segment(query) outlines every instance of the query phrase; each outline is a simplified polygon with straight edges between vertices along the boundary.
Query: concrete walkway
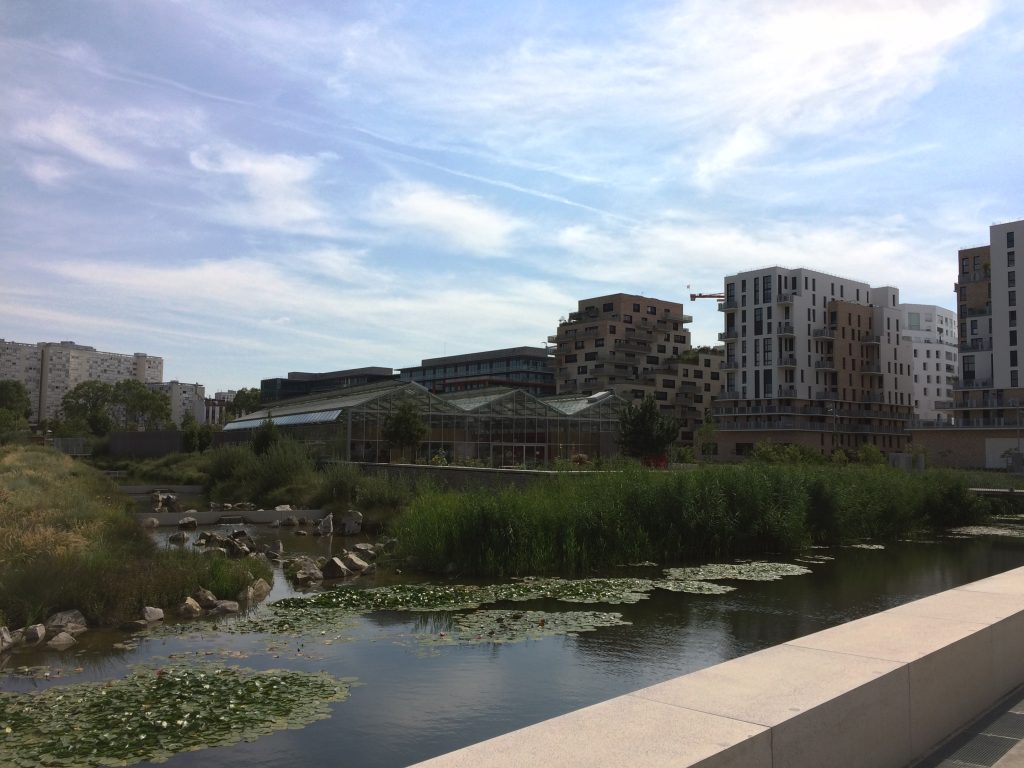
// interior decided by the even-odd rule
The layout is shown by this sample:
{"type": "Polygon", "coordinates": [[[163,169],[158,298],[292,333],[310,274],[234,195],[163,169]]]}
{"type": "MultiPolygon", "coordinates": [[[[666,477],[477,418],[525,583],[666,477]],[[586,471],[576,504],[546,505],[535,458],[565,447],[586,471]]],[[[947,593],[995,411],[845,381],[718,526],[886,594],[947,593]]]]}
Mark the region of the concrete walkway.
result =
{"type": "Polygon", "coordinates": [[[1024,768],[1024,687],[1016,691],[959,735],[952,739],[923,761],[915,764],[913,768],[1024,768]]]}

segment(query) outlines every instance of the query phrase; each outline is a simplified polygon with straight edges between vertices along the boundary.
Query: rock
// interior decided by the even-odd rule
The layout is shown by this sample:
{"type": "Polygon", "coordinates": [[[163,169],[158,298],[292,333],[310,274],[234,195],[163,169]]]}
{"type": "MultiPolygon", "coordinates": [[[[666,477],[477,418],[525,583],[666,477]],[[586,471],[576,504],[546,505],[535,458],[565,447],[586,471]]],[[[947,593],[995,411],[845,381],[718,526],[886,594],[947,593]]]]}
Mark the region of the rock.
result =
{"type": "Polygon", "coordinates": [[[184,544],[188,542],[190,538],[188,534],[184,531],[176,531],[168,536],[168,542],[174,544],[184,544]]]}
{"type": "Polygon", "coordinates": [[[209,541],[211,536],[211,532],[207,531],[201,531],[197,536],[194,542],[195,546],[203,546],[207,545],[209,541]]]}
{"type": "Polygon", "coordinates": [[[280,527],[282,523],[281,522],[280,520],[275,520],[268,524],[268,527],[272,528],[276,528],[280,527]]]}
{"type": "Polygon", "coordinates": [[[178,612],[180,616],[188,618],[194,618],[203,615],[203,609],[196,600],[191,597],[187,597],[184,601],[178,608],[178,612]]]}
{"type": "Polygon", "coordinates": [[[246,545],[235,539],[229,538],[225,540],[225,549],[230,557],[247,557],[250,553],[250,549],[246,545]]]}
{"type": "Polygon", "coordinates": [[[0,626],[0,653],[5,652],[14,647],[15,644],[12,635],[6,626],[0,626]]]}
{"type": "Polygon", "coordinates": [[[76,636],[87,630],[87,624],[86,620],[79,610],[69,610],[56,613],[50,616],[45,623],[47,635],[51,637],[63,632],[76,636]]]}
{"type": "Polygon", "coordinates": [[[196,529],[198,526],[198,522],[196,518],[191,516],[187,516],[180,519],[178,523],[178,527],[182,529],[196,529]]]}
{"type": "Polygon", "coordinates": [[[317,530],[319,533],[324,535],[333,533],[333,513],[329,513],[320,520],[317,526],[317,530]]]}
{"type": "Polygon", "coordinates": [[[255,598],[254,591],[251,585],[241,590],[236,596],[236,601],[241,604],[249,605],[255,602],[255,598]]]}
{"type": "Polygon", "coordinates": [[[299,523],[297,518],[293,516],[289,516],[281,521],[280,525],[290,527],[298,526],[299,523]]]}
{"type": "Polygon", "coordinates": [[[361,530],[363,519],[363,515],[355,509],[350,509],[338,520],[338,528],[343,535],[353,535],[358,534],[361,530]]]}
{"type": "Polygon", "coordinates": [[[158,528],[160,524],[158,518],[152,517],[147,517],[143,522],[143,527],[148,528],[158,528]]]}
{"type": "Polygon", "coordinates": [[[211,611],[211,614],[220,615],[231,613],[237,613],[239,610],[239,602],[228,600],[217,600],[216,603],[211,611]]]}
{"type": "Polygon", "coordinates": [[[271,593],[271,586],[266,580],[259,578],[252,583],[251,587],[254,601],[261,601],[271,593]]]}
{"type": "Polygon", "coordinates": [[[46,627],[42,624],[29,625],[24,630],[24,638],[26,643],[35,644],[45,639],[46,633],[46,627]]]}
{"type": "Polygon", "coordinates": [[[148,623],[164,620],[164,611],[159,608],[148,606],[143,608],[142,619],[148,623]]]}
{"type": "Polygon", "coordinates": [[[361,573],[367,570],[370,565],[358,556],[352,553],[346,553],[341,562],[351,571],[361,573]]]}
{"type": "Polygon", "coordinates": [[[353,550],[355,550],[360,556],[371,560],[376,558],[377,554],[374,545],[367,543],[359,543],[354,545],[353,550]]]}
{"type": "Polygon", "coordinates": [[[216,596],[208,590],[203,588],[198,588],[192,593],[191,598],[201,607],[208,610],[213,608],[216,604],[217,600],[216,596]]]}
{"type": "Polygon", "coordinates": [[[294,530],[294,535],[299,536],[307,536],[309,535],[307,531],[303,530],[296,530],[295,532],[294,530]]]}
{"type": "Polygon", "coordinates": [[[274,511],[279,512],[287,512],[292,511],[291,506],[287,504],[283,504],[275,506],[274,511]]]}
{"type": "Polygon", "coordinates": [[[388,551],[392,551],[397,545],[397,539],[393,538],[385,538],[376,544],[376,550],[388,551]]]}
{"type": "Polygon", "coordinates": [[[318,582],[323,580],[323,575],[316,562],[308,557],[300,557],[290,563],[287,569],[293,580],[300,586],[305,586],[313,582],[318,582]]]}
{"type": "Polygon", "coordinates": [[[325,564],[322,570],[323,575],[325,579],[335,579],[348,577],[352,575],[352,571],[346,567],[340,558],[336,557],[332,557],[325,564]]]}
{"type": "Polygon", "coordinates": [[[66,632],[59,632],[54,638],[47,643],[47,646],[55,650],[63,651],[75,645],[77,641],[74,636],[66,632]]]}
{"type": "Polygon", "coordinates": [[[20,645],[25,642],[25,632],[24,628],[20,628],[22,629],[17,629],[10,632],[11,640],[14,646],[20,645]]]}

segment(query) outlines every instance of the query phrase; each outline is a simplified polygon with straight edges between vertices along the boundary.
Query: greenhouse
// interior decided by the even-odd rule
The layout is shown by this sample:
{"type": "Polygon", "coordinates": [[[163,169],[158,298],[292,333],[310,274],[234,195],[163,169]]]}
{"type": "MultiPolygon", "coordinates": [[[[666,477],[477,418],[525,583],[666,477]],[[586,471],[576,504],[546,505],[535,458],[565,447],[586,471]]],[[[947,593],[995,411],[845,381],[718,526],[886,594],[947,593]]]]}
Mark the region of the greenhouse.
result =
{"type": "Polygon", "coordinates": [[[413,402],[428,430],[417,450],[416,460],[500,467],[541,466],[582,454],[591,459],[616,455],[619,415],[626,402],[612,393],[604,392],[589,396],[558,396],[541,399],[514,388],[492,388],[437,396],[414,382],[391,381],[349,388],[314,398],[285,401],[225,424],[223,442],[245,441],[267,420],[289,436],[316,447],[322,455],[363,462],[387,462],[394,457],[382,433],[388,418],[401,402],[413,402]]]}

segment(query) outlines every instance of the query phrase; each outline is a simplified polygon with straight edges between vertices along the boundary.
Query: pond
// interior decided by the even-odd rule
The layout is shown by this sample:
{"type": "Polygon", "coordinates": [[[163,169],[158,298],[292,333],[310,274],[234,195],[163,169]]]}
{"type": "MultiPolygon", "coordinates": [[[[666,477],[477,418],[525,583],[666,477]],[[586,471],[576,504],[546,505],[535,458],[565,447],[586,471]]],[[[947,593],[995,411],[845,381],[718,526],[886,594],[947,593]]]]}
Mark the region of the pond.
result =
{"type": "MultiPolygon", "coordinates": [[[[556,580],[516,581],[497,586],[463,579],[427,583],[398,574],[385,563],[376,575],[346,582],[333,592],[296,593],[278,570],[270,599],[249,617],[216,622],[174,622],[138,635],[93,631],[81,636],[81,644],[67,653],[20,653],[10,658],[0,678],[0,692],[61,690],[69,701],[92,695],[84,683],[132,680],[131,685],[163,686],[164,693],[131,694],[182,700],[207,684],[195,674],[213,675],[237,696],[240,724],[231,737],[188,730],[173,749],[204,743],[220,745],[166,756],[165,766],[271,766],[301,764],[405,765],[790,639],[1024,564],[1024,541],[1012,525],[998,536],[975,530],[969,537],[895,543],[882,548],[850,547],[811,550],[782,568],[762,565],[672,571],[650,564],[617,567],[604,580],[583,585],[556,580]],[[252,700],[283,703],[304,698],[287,730],[259,724],[262,714],[252,700]],[[302,673],[292,694],[282,693],[286,684],[268,670],[302,673]],[[458,610],[408,610],[445,604],[463,606],[458,610]],[[111,648],[111,642],[128,640],[127,647],[111,648]],[[359,596],[346,590],[375,589],[359,596]],[[227,744],[238,736],[253,740],[227,744]]],[[[301,537],[257,526],[251,530],[257,539],[284,539],[286,550],[328,555],[352,544],[352,539],[301,537]]],[[[189,709],[220,706],[213,699],[189,709]]],[[[169,722],[158,711],[149,722],[169,722]]]]}

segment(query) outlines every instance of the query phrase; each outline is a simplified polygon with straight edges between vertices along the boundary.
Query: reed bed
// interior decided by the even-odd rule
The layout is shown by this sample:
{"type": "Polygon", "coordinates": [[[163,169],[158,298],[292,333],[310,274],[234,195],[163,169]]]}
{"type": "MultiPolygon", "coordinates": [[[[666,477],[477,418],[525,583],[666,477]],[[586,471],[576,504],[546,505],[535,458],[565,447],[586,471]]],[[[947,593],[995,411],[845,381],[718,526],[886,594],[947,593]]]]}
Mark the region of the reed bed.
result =
{"type": "Polygon", "coordinates": [[[525,488],[462,492],[424,489],[411,501],[395,525],[403,553],[425,570],[438,572],[454,568],[463,574],[496,577],[548,573],[567,575],[600,571],[618,564],[652,560],[663,564],[703,558],[794,552],[812,544],[834,544],[855,540],[890,540],[928,529],[979,522],[988,516],[989,503],[969,493],[963,476],[953,471],[931,470],[921,473],[906,473],[884,467],[749,464],[710,467],[688,472],[656,472],[634,467],[623,471],[557,478],[525,488]]]}
{"type": "Polygon", "coordinates": [[[0,449],[0,624],[19,626],[44,619],[57,610],[79,608],[93,624],[115,623],[138,616],[144,604],[169,608],[200,585],[210,589],[220,596],[234,596],[256,577],[271,578],[270,566],[254,561],[235,561],[205,556],[198,552],[159,550],[131,515],[129,503],[102,473],[46,448],[17,446],[0,449]]]}

